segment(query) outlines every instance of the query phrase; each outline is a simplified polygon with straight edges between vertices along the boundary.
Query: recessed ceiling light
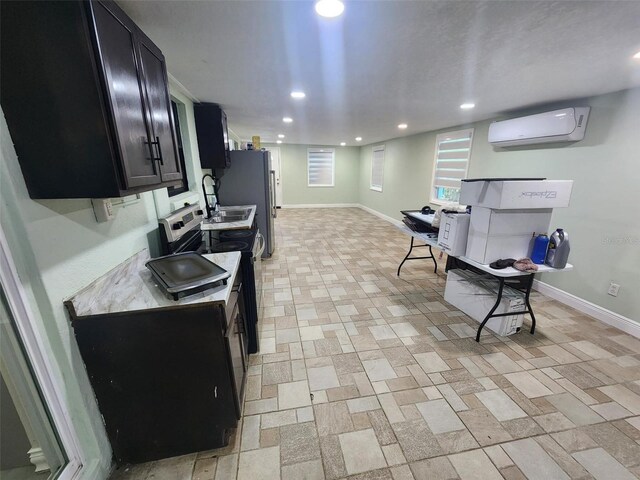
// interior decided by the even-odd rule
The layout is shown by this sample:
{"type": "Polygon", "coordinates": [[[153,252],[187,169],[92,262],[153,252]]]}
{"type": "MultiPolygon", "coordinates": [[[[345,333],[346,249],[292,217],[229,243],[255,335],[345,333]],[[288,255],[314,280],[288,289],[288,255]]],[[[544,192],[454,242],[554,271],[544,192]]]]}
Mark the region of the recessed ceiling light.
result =
{"type": "Polygon", "coordinates": [[[297,99],[302,99],[306,97],[306,95],[304,92],[300,91],[292,91],[290,95],[291,95],[292,98],[297,99]]]}
{"type": "Polygon", "coordinates": [[[293,121],[293,119],[289,117],[283,117],[282,121],[285,123],[292,123],[293,121]]]}
{"type": "Polygon", "coordinates": [[[475,105],[474,103],[464,103],[460,105],[460,108],[464,110],[471,109],[472,109],[476,106],[475,105]]]}
{"type": "Polygon", "coordinates": [[[346,146],[346,142],[342,142],[341,141],[340,146],[346,146]]]}
{"type": "Polygon", "coordinates": [[[640,51],[635,54],[633,56],[634,59],[640,59],[640,51]]]}
{"type": "Polygon", "coordinates": [[[362,137],[357,137],[354,139],[358,142],[362,141],[362,137]]]}
{"type": "Polygon", "coordinates": [[[318,15],[329,18],[333,18],[338,16],[342,14],[345,8],[343,2],[339,0],[320,0],[315,3],[315,10],[318,15]]]}
{"type": "Polygon", "coordinates": [[[398,125],[398,128],[401,129],[407,129],[408,125],[406,123],[402,123],[398,125]]]}
{"type": "Polygon", "coordinates": [[[278,144],[282,144],[283,143],[282,140],[277,140],[276,143],[278,144]]]}
{"type": "Polygon", "coordinates": [[[283,139],[281,138],[285,138],[285,135],[283,134],[278,134],[278,138],[283,139]]]}

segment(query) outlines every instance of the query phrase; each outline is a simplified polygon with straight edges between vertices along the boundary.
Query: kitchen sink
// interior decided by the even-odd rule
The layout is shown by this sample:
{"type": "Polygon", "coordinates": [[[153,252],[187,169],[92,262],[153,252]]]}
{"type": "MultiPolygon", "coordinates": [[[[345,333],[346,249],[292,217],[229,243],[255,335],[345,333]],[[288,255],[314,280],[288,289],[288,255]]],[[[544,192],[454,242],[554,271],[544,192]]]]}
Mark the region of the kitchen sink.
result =
{"type": "Polygon", "coordinates": [[[213,212],[211,217],[203,221],[206,223],[224,223],[242,221],[248,219],[250,214],[251,210],[250,208],[246,208],[242,209],[235,209],[221,210],[217,212],[213,212]]]}

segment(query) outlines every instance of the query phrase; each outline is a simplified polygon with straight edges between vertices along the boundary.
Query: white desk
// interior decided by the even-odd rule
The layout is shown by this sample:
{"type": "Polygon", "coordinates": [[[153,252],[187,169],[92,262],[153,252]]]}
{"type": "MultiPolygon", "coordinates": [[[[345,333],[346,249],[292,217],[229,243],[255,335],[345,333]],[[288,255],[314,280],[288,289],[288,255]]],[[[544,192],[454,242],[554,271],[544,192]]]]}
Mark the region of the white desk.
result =
{"type": "Polygon", "coordinates": [[[461,268],[466,269],[467,266],[490,275],[498,280],[498,291],[496,301],[477,329],[476,341],[479,342],[481,333],[488,320],[495,317],[500,317],[524,314],[529,314],[532,321],[531,334],[535,333],[536,321],[535,316],[530,301],[530,295],[533,283],[534,277],[536,273],[548,273],[568,271],[573,270],[573,265],[569,264],[563,269],[557,269],[544,265],[537,265],[538,269],[536,272],[526,272],[520,271],[512,267],[508,267],[504,269],[495,269],[464,256],[456,257],[450,257],[447,260],[447,271],[457,268],[461,268]],[[523,311],[503,313],[498,314],[494,313],[500,304],[505,283],[509,283],[509,286],[523,293],[526,307],[523,311]],[[458,265],[461,261],[463,265],[458,265]]]}
{"type": "MultiPolygon", "coordinates": [[[[497,297],[495,304],[481,323],[477,331],[476,339],[479,343],[482,330],[490,318],[520,314],[529,314],[532,320],[531,335],[535,332],[536,321],[534,313],[529,301],[535,273],[554,273],[574,270],[572,265],[568,263],[564,269],[557,269],[544,265],[538,265],[537,272],[524,272],[511,267],[500,269],[495,269],[464,256],[455,257],[448,256],[446,271],[450,270],[453,265],[455,269],[457,262],[461,262],[498,279],[499,285],[497,297]],[[520,312],[512,312],[500,314],[494,314],[501,301],[506,279],[519,279],[518,287],[511,286],[525,295],[525,301],[526,309],[520,312]]],[[[437,246],[437,234],[416,232],[403,224],[396,227],[401,231],[412,238],[409,251],[398,267],[397,275],[399,276],[403,264],[408,260],[427,259],[431,258],[435,264],[434,273],[437,273],[437,264],[431,248],[437,246]],[[419,247],[428,247],[430,255],[422,257],[410,257],[412,250],[419,247]],[[414,245],[414,238],[423,241],[425,245],[414,245]]],[[[428,215],[412,212],[402,213],[406,215],[419,218],[424,221],[428,215]]]]}
{"type": "Polygon", "coordinates": [[[404,263],[409,260],[428,259],[432,259],[434,264],[434,273],[437,273],[438,266],[432,251],[432,247],[437,247],[437,233],[427,233],[415,232],[405,225],[397,225],[398,229],[411,237],[410,249],[400,264],[397,271],[397,276],[400,276],[401,269],[404,263]],[[429,255],[420,257],[410,257],[411,253],[414,248],[420,248],[423,247],[429,247],[429,255]],[[424,245],[414,245],[414,238],[424,242],[424,245]]]}

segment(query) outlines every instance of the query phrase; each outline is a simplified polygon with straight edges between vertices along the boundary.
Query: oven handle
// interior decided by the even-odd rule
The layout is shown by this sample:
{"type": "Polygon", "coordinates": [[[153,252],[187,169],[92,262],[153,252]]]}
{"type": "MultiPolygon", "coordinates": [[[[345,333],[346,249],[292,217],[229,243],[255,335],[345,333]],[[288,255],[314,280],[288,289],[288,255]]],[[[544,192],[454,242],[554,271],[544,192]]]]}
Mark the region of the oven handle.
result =
{"type": "Polygon", "coordinates": [[[259,250],[257,254],[254,258],[254,262],[256,261],[256,257],[260,258],[264,252],[266,247],[266,242],[264,237],[259,231],[258,233],[258,238],[260,241],[260,245],[259,250]]]}

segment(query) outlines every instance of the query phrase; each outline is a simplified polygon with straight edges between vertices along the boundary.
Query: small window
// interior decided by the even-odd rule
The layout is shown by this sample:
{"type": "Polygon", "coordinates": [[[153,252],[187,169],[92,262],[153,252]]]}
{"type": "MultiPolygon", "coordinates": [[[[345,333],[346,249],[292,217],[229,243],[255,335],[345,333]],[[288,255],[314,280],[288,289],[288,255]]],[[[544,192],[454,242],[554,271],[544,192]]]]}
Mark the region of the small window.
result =
{"type": "Polygon", "coordinates": [[[461,180],[467,176],[474,129],[462,130],[438,134],[436,138],[436,148],[430,201],[434,203],[459,202],[461,180]]]}
{"type": "Polygon", "coordinates": [[[385,145],[373,147],[372,157],[371,172],[370,189],[375,191],[382,192],[383,185],[384,169],[384,159],[385,145]]]}
{"type": "Polygon", "coordinates": [[[308,151],[308,187],[333,187],[335,179],[335,149],[328,149],[310,148],[308,151]]]}
{"type": "Polygon", "coordinates": [[[176,132],[179,160],[182,173],[182,184],[177,186],[167,187],[168,195],[170,197],[180,194],[189,190],[185,159],[183,144],[183,138],[179,116],[178,108],[178,104],[172,100],[171,104],[174,122],[176,132]]]}

